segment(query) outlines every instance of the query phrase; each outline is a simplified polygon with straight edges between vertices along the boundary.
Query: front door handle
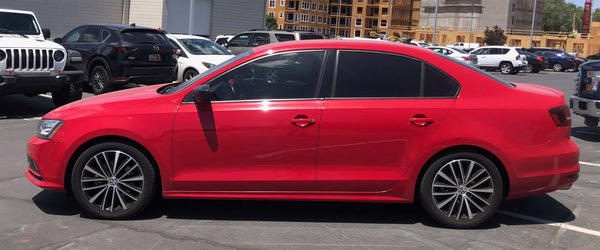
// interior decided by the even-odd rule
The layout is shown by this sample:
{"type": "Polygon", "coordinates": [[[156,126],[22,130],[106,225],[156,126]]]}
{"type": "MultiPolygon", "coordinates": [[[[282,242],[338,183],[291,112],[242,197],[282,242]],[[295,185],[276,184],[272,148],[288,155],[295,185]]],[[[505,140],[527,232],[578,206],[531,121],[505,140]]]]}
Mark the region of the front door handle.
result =
{"type": "Polygon", "coordinates": [[[291,123],[301,128],[304,128],[314,124],[315,123],[315,119],[309,118],[308,116],[304,115],[298,115],[292,119],[291,123]]]}
{"type": "Polygon", "coordinates": [[[414,125],[420,127],[424,127],[434,122],[435,121],[431,118],[424,116],[426,115],[420,114],[416,114],[418,115],[414,115],[409,121],[414,125]]]}

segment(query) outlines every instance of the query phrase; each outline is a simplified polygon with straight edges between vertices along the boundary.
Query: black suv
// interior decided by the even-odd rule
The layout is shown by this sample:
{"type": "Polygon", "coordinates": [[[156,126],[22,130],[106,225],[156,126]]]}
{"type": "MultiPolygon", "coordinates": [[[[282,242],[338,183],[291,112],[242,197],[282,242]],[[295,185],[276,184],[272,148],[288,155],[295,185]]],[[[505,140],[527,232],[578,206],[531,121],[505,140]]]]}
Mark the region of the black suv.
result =
{"type": "Polygon", "coordinates": [[[104,93],[112,90],[114,85],[130,83],[137,83],[152,84],[170,82],[175,79],[177,62],[176,49],[168,40],[162,31],[145,27],[138,27],[134,25],[103,24],[99,25],[82,25],[70,31],[62,38],[57,38],[53,41],[61,44],[67,49],[79,51],[83,60],[84,80],[88,82],[94,94],[104,93]]]}

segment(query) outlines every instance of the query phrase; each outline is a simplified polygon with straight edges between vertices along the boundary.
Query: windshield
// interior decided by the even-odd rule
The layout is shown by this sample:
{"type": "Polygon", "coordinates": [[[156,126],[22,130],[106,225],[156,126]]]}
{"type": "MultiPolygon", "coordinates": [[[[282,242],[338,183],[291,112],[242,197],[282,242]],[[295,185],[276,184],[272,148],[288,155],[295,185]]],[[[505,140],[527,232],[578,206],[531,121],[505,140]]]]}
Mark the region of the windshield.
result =
{"type": "Polygon", "coordinates": [[[200,39],[196,39],[190,38],[192,39],[177,39],[191,54],[196,55],[232,55],[228,51],[221,46],[211,41],[200,39]]]}
{"type": "Polygon", "coordinates": [[[196,76],[193,78],[185,82],[183,82],[177,86],[169,90],[166,94],[169,94],[176,93],[190,86],[198,80],[203,78],[210,74],[223,68],[234,62],[250,55],[254,53],[253,52],[252,50],[246,51],[248,52],[243,53],[231,58],[224,62],[201,73],[196,76]]]}
{"type": "Polygon", "coordinates": [[[29,14],[0,12],[0,33],[18,34],[29,35],[36,35],[40,34],[40,30],[33,16],[29,14]]]}

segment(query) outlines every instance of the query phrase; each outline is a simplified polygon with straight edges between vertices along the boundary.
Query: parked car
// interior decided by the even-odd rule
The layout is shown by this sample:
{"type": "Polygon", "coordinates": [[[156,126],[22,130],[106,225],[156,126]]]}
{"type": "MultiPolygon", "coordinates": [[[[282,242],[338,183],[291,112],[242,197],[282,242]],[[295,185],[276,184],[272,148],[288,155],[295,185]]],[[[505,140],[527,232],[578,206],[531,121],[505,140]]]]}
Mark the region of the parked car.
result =
{"type": "Polygon", "coordinates": [[[233,35],[218,35],[215,39],[215,43],[220,44],[218,45],[223,45],[227,42],[232,38],[235,36],[233,35]]]}
{"type": "Polygon", "coordinates": [[[411,40],[410,43],[411,44],[421,47],[425,47],[424,48],[431,46],[432,45],[426,42],[427,41],[419,40],[411,40]]]}
{"type": "Polygon", "coordinates": [[[586,57],[587,60],[600,60],[600,53],[596,54],[594,54],[586,57]]]}
{"type": "Polygon", "coordinates": [[[478,43],[470,43],[458,42],[451,45],[448,45],[448,47],[450,47],[458,49],[465,51],[471,51],[480,47],[480,44],[478,43]]]}
{"type": "Polygon", "coordinates": [[[584,124],[589,127],[598,127],[600,119],[600,61],[592,61],[581,65],[580,71],[575,79],[575,92],[571,97],[569,103],[573,113],[582,116],[584,119],[584,124]]]}
{"type": "Polygon", "coordinates": [[[214,66],[219,64],[234,56],[227,50],[206,38],[197,36],[169,34],[167,36],[170,41],[174,45],[180,50],[178,59],[177,74],[177,81],[186,81],[214,66]]]}
{"type": "Polygon", "coordinates": [[[428,46],[426,48],[434,51],[454,58],[465,63],[470,64],[477,66],[477,56],[475,55],[470,54],[462,50],[454,48],[449,47],[437,46],[428,46]]]}
{"type": "Polygon", "coordinates": [[[84,80],[88,82],[94,95],[111,91],[115,85],[122,85],[128,83],[137,83],[152,84],[170,82],[175,80],[175,71],[177,62],[176,49],[168,40],[163,32],[155,29],[131,25],[109,24],[94,24],[80,26],[70,31],[62,38],[56,38],[55,42],[59,43],[68,49],[75,50],[81,53],[84,66],[84,80]]]}
{"type": "Polygon", "coordinates": [[[239,54],[249,50],[254,47],[267,44],[287,41],[321,39],[326,39],[323,35],[318,33],[305,31],[296,31],[274,30],[250,30],[252,31],[243,32],[230,39],[225,45],[233,54],[239,54]]]}
{"type": "Polygon", "coordinates": [[[567,71],[572,72],[577,72],[579,69],[580,65],[587,62],[588,61],[586,57],[573,56],[574,64],[575,62],[575,67],[569,68],[568,67],[567,71]]]}
{"type": "Polygon", "coordinates": [[[537,73],[544,70],[548,68],[548,62],[546,58],[542,56],[526,51],[522,51],[522,52],[526,57],[527,61],[527,65],[523,67],[523,71],[526,73],[537,73]]]}
{"type": "Polygon", "coordinates": [[[577,65],[573,56],[570,55],[564,51],[559,49],[547,48],[531,48],[525,50],[547,58],[549,66],[547,66],[557,72],[564,71],[571,68],[576,69],[577,65]]]}
{"type": "Polygon", "coordinates": [[[521,56],[522,52],[521,47],[493,46],[483,46],[470,52],[470,54],[476,55],[478,59],[477,63],[479,67],[483,69],[496,70],[496,69],[500,70],[502,74],[517,74],[527,63],[526,56],[521,56]]]}
{"type": "Polygon", "coordinates": [[[322,40],[270,44],[255,48],[206,71],[191,81],[119,91],[73,103],[47,113],[39,122],[36,135],[29,140],[27,148],[28,170],[25,174],[30,181],[42,188],[70,193],[88,215],[106,219],[130,218],[145,209],[156,195],[169,198],[268,199],[387,202],[410,203],[418,201],[432,218],[446,226],[460,228],[475,227],[489,219],[503,200],[541,194],[568,187],[577,180],[579,169],[579,149],[571,139],[570,113],[562,92],[538,85],[508,82],[429,50],[399,43],[350,40],[322,40]]]}

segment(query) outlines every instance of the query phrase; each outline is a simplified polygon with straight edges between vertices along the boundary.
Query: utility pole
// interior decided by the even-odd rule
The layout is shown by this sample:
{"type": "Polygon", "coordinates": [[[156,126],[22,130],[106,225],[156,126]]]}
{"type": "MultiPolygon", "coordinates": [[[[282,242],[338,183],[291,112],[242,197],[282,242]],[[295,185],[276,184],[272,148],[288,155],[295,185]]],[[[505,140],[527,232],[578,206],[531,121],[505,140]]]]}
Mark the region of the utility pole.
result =
{"type": "Polygon", "coordinates": [[[436,46],[435,45],[435,40],[437,24],[437,20],[438,10],[439,0],[436,0],[435,10],[434,19],[433,35],[432,40],[432,45],[436,46]]]}
{"type": "Polygon", "coordinates": [[[470,49],[472,33],[473,22],[474,18],[474,1],[476,0],[472,0],[472,4],[471,19],[469,33],[468,45],[467,45],[469,50],[470,49]]]}
{"type": "Polygon", "coordinates": [[[192,35],[193,33],[193,29],[194,11],[194,1],[196,0],[190,0],[189,11],[189,16],[188,31],[188,35],[192,35]]]}
{"type": "Polygon", "coordinates": [[[533,34],[535,23],[535,18],[537,6],[537,0],[535,0],[534,3],[534,7],[532,17],[532,23],[530,37],[530,46],[528,47],[532,48],[533,42],[533,34]]]}

